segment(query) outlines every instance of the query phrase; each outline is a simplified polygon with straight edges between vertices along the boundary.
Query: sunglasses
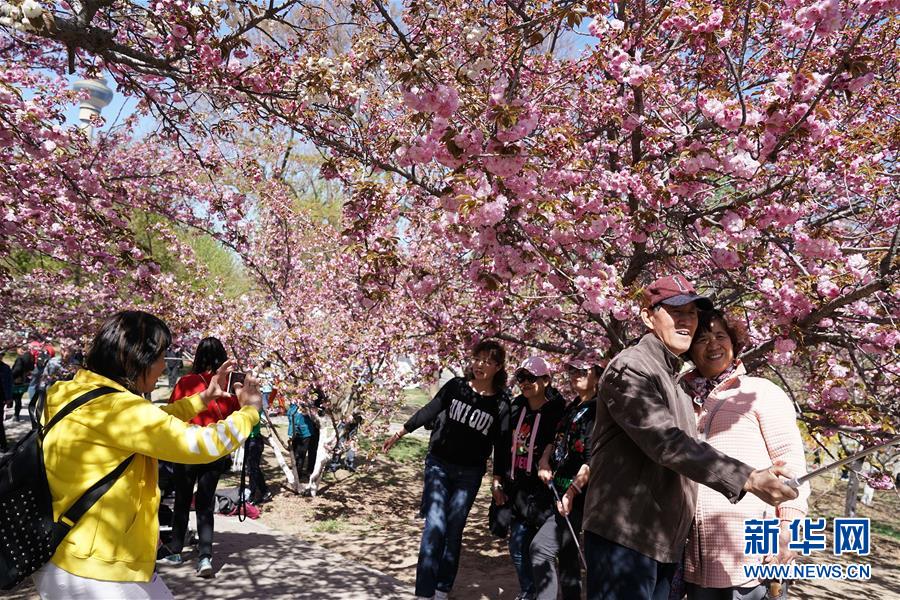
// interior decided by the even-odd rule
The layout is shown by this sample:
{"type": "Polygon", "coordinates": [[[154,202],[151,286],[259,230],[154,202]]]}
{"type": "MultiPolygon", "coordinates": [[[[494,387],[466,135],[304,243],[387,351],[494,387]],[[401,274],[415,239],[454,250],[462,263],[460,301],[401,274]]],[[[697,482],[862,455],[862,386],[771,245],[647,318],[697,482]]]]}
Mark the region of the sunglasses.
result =
{"type": "Polygon", "coordinates": [[[566,370],[569,375],[574,376],[584,376],[589,373],[590,369],[581,369],[569,366],[566,370]]]}
{"type": "Polygon", "coordinates": [[[526,372],[523,372],[515,375],[515,381],[520,384],[530,384],[536,382],[539,378],[530,373],[526,372]]]}

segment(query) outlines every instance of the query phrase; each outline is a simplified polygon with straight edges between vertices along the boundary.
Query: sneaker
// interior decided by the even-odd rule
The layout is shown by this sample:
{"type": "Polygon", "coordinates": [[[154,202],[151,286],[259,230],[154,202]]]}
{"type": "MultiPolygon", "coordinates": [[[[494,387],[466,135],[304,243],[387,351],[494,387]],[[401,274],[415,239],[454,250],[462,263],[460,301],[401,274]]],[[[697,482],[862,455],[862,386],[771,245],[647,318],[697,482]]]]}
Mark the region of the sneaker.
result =
{"type": "Polygon", "coordinates": [[[434,600],[448,600],[449,598],[449,591],[435,590],[434,600]]]}
{"type": "Polygon", "coordinates": [[[198,563],[197,572],[197,576],[204,578],[212,578],[214,575],[212,563],[210,558],[206,557],[201,557],[198,563]]]}
{"type": "Polygon", "coordinates": [[[184,561],[180,554],[171,554],[157,559],[156,563],[161,564],[181,565],[184,561]]]}

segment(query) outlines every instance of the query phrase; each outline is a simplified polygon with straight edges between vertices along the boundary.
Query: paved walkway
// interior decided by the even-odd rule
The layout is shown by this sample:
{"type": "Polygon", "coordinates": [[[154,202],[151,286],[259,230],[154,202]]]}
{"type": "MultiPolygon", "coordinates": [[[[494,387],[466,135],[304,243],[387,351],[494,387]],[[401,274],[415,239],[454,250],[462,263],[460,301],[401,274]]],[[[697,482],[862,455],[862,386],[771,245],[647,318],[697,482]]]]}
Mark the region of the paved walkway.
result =
{"type": "MultiPolygon", "coordinates": [[[[412,595],[411,587],[390,576],[292,536],[270,529],[260,522],[248,519],[240,523],[237,518],[217,515],[214,543],[214,579],[203,579],[195,576],[196,548],[184,553],[185,564],[179,565],[159,565],[158,572],[177,599],[216,599],[249,598],[270,599],[361,600],[406,598],[412,595]]],[[[37,599],[36,591],[30,583],[3,595],[16,600],[37,599]]]]}
{"type": "Polygon", "coordinates": [[[241,598],[346,599],[403,598],[410,595],[410,587],[389,576],[295,537],[270,529],[258,521],[248,519],[242,523],[235,517],[224,517],[217,515],[214,551],[215,579],[209,580],[198,578],[195,573],[196,551],[183,555],[186,562],[182,566],[164,565],[159,568],[159,573],[177,598],[241,598]]]}

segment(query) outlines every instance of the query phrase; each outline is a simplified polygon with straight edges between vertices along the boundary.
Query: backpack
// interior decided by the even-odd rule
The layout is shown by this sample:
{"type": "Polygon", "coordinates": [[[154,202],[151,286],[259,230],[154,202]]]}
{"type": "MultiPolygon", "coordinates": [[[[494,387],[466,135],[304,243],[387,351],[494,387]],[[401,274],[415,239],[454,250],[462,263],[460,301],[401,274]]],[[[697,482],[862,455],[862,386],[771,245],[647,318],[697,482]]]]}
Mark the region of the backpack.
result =
{"type": "Polygon", "coordinates": [[[0,538],[3,542],[0,546],[0,589],[10,590],[49,561],[58,546],[76,523],[115,482],[132,461],[134,455],[129,456],[112,471],[94,484],[55,521],[50,490],[43,458],[43,439],[52,427],[72,412],[95,398],[118,391],[110,387],[100,387],[84,394],[66,404],[45,426],[33,429],[15,445],[11,452],[0,457],[0,538]]]}
{"type": "Polygon", "coordinates": [[[226,496],[218,494],[215,494],[214,498],[215,504],[215,512],[228,515],[234,511],[237,505],[232,499],[226,496]]]}

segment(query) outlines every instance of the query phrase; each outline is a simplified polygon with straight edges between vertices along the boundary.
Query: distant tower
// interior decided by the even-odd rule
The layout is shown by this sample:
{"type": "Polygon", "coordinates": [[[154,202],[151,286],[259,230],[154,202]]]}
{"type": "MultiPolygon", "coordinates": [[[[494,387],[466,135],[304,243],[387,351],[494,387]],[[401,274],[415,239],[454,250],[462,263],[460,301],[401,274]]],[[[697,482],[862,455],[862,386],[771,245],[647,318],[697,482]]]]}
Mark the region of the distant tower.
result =
{"type": "Polygon", "coordinates": [[[95,116],[99,116],[103,108],[110,104],[113,97],[113,92],[106,84],[106,78],[100,78],[98,79],[85,79],[77,81],[72,85],[75,90],[86,90],[91,95],[86,100],[82,101],[79,111],[79,127],[85,132],[90,140],[93,135],[93,128],[91,124],[91,119],[95,116]]]}

